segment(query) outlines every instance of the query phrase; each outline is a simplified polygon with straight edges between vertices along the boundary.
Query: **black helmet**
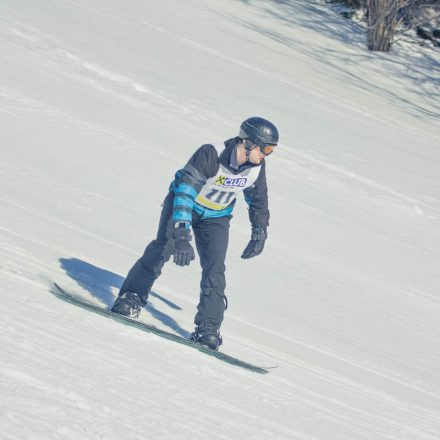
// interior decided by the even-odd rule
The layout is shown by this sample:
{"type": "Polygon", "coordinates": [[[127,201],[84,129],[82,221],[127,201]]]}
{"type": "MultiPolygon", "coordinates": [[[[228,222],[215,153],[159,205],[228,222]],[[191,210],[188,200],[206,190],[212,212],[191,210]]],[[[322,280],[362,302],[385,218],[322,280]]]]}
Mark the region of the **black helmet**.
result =
{"type": "Polygon", "coordinates": [[[242,139],[248,139],[254,144],[258,146],[273,145],[277,145],[279,138],[279,134],[277,129],[274,124],[267,120],[259,117],[251,117],[246,120],[241,124],[240,128],[239,137],[242,139]]]}

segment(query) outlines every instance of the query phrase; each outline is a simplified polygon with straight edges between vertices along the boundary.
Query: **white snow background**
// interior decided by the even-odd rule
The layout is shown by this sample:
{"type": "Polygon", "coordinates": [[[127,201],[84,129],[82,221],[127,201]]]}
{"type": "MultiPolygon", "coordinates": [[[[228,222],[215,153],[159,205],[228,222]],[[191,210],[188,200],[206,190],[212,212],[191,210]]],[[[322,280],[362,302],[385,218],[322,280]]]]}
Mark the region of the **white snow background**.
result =
{"type": "MultiPolygon", "coordinates": [[[[438,440],[440,436],[440,106],[440,52],[400,41],[389,55],[367,52],[363,28],[312,2],[256,0],[0,0],[0,439],[177,439],[438,440]],[[251,235],[246,206],[242,198],[234,211],[227,262],[227,292],[229,307],[223,327],[223,351],[259,365],[280,365],[264,376],[232,366],[193,350],[61,302],[48,291],[52,279],[98,304],[111,305],[124,276],[156,232],[162,202],[174,174],[200,145],[234,137],[242,120],[256,114],[277,123],[282,138],[276,153],[267,159],[271,220],[265,253],[249,261],[239,258],[251,235]]],[[[188,269],[167,264],[140,319],[183,335],[191,331],[199,293],[200,270],[197,259],[188,269]]]]}

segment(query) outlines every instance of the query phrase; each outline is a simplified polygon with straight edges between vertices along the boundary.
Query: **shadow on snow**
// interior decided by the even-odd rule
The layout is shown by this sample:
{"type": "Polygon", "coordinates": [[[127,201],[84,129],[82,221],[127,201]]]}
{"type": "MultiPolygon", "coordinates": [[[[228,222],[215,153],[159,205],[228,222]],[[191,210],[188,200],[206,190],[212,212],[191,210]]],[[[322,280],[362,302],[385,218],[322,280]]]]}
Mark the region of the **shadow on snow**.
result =
{"type": "Polygon", "coordinates": [[[428,50],[423,51],[416,45],[411,46],[413,60],[409,60],[406,53],[402,54],[394,52],[385,54],[368,51],[366,47],[366,27],[346,19],[331,10],[330,6],[317,2],[308,3],[296,0],[272,0],[262,3],[252,0],[236,0],[253,8],[259,7],[271,17],[293,29],[298,29],[298,33],[288,33],[273,28],[270,24],[255,23],[233,14],[222,13],[223,17],[279,43],[282,46],[286,46],[334,69],[339,70],[345,81],[365,90],[372,90],[388,99],[388,101],[398,103],[402,110],[423,118],[427,117],[437,120],[440,114],[438,104],[440,94],[437,77],[426,72],[436,72],[440,66],[432,52],[428,50]],[[423,98],[425,105],[405,98],[372,80],[358,67],[364,65],[374,71],[380,64],[384,73],[416,95],[423,98]],[[336,50],[327,46],[317,47],[308,47],[301,32],[301,28],[311,29],[345,44],[345,49],[336,50]]]}
{"type": "MultiPolygon", "coordinates": [[[[109,308],[113,305],[115,298],[111,289],[119,289],[125,279],[119,275],[105,269],[100,268],[77,258],[59,258],[60,264],[65,272],[83,288],[89,292],[94,297],[104,304],[109,308]]],[[[189,338],[190,333],[184,329],[171,317],[155,308],[150,301],[144,309],[156,319],[171,329],[184,338],[189,338]]],[[[149,296],[157,299],[167,306],[175,310],[181,310],[181,307],[172,302],[151,290],[149,296]]]]}

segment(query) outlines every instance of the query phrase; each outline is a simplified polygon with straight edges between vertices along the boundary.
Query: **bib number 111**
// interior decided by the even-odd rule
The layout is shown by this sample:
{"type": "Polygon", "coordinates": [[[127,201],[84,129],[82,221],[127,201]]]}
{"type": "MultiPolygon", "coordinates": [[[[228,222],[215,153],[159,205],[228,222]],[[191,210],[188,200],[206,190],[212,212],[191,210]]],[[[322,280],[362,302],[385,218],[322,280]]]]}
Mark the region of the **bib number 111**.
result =
{"type": "Polygon", "coordinates": [[[221,191],[216,189],[212,189],[206,196],[206,198],[217,204],[228,205],[230,202],[235,193],[236,192],[221,191]]]}

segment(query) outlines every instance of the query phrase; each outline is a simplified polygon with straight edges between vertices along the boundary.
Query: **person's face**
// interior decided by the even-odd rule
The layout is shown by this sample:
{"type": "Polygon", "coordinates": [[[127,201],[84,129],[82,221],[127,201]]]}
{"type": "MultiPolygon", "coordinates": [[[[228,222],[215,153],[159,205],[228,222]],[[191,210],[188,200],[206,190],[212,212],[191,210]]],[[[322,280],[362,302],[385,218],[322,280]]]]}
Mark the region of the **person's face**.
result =
{"type": "MultiPolygon", "coordinates": [[[[263,153],[261,148],[258,146],[256,147],[250,151],[249,160],[251,163],[255,164],[259,164],[269,155],[263,153]]],[[[274,151],[275,147],[275,146],[271,147],[274,151]]]]}

